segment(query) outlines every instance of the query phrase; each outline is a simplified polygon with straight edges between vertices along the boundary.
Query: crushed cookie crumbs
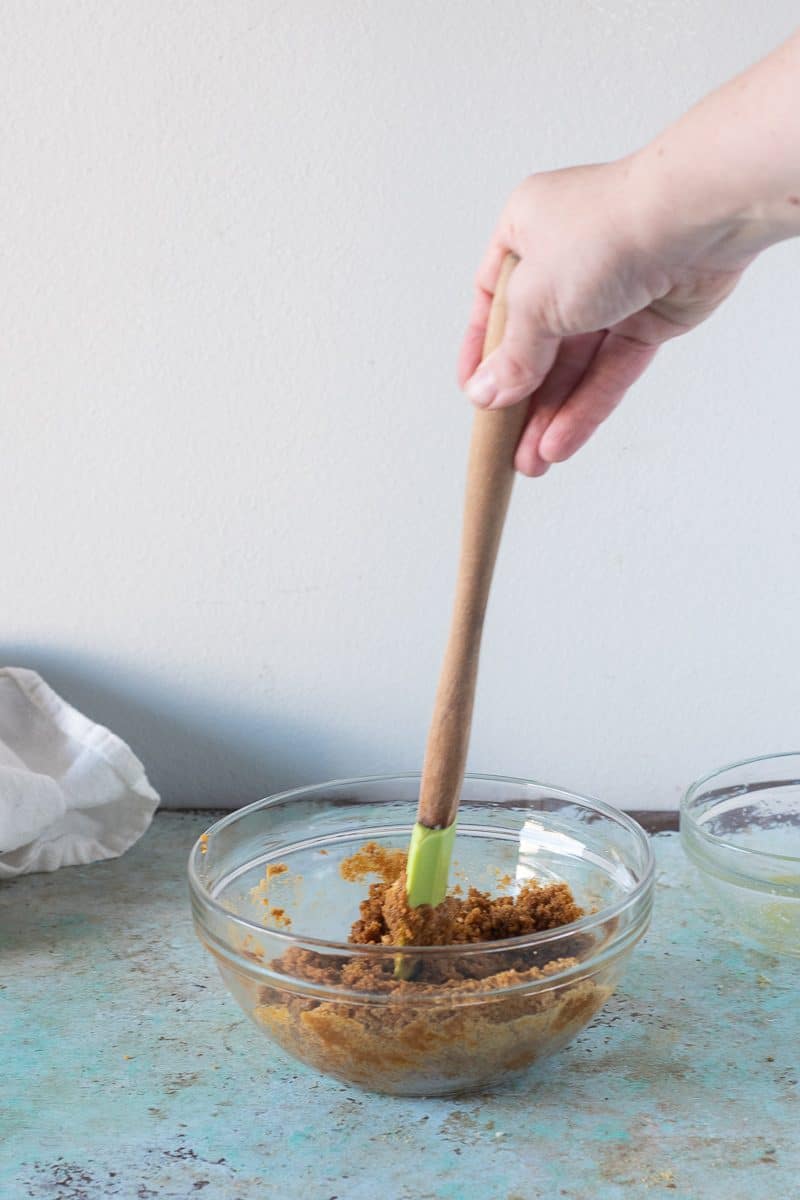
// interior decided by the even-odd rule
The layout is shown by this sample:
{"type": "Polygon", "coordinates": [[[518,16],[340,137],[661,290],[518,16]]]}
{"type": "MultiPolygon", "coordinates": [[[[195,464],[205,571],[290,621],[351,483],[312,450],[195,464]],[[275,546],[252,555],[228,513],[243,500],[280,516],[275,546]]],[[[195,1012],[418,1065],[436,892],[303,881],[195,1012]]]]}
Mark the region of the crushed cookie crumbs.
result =
{"type": "Polygon", "coordinates": [[[254,1016],[286,1050],[318,1069],[377,1090],[415,1094],[449,1089],[460,1080],[490,1079],[522,1069],[571,1038],[603,1004],[612,990],[601,974],[542,989],[541,982],[585,958],[593,939],[580,933],[562,940],[556,948],[537,944],[466,954],[465,947],[553,929],[578,920],[583,914],[566,882],[526,882],[515,895],[492,896],[473,887],[455,887],[439,907],[408,908],[405,886],[406,852],[369,842],[339,866],[343,878],[354,883],[375,875],[347,939],[355,946],[455,946],[453,953],[418,959],[412,979],[395,971],[397,955],[327,955],[293,945],[269,965],[275,974],[329,988],[332,999],[313,998],[276,985],[258,987],[254,1016]],[[353,996],[360,991],[384,1000],[359,1003],[353,996]]]}

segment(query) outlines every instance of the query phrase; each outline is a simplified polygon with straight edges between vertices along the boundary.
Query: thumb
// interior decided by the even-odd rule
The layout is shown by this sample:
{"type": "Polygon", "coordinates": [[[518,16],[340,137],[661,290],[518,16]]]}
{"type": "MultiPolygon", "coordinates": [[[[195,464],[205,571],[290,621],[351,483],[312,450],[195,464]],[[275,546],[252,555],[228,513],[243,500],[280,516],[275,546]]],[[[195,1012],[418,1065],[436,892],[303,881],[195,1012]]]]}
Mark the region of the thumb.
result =
{"type": "Polygon", "coordinates": [[[500,346],[482,362],[465,386],[466,395],[478,408],[499,409],[514,405],[531,396],[543,382],[555,361],[560,341],[557,336],[541,334],[532,330],[526,336],[515,329],[507,329],[500,346]]]}
{"type": "Polygon", "coordinates": [[[525,286],[524,272],[519,265],[511,278],[508,291],[506,327],[500,345],[485,358],[465,386],[466,395],[477,407],[496,409],[511,406],[529,397],[542,383],[554,363],[561,338],[547,331],[535,315],[536,306],[531,303],[529,288],[525,286]]]}

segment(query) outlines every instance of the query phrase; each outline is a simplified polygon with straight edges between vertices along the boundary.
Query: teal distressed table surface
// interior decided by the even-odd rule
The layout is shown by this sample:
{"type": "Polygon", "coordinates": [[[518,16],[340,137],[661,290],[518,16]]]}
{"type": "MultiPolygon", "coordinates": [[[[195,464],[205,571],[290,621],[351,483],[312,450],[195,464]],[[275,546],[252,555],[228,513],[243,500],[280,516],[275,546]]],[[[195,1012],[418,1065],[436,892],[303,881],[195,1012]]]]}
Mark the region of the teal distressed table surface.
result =
{"type": "Polygon", "coordinates": [[[189,846],[210,820],[209,814],[161,813],[146,837],[121,860],[17,879],[0,887],[0,1025],[2,1029],[0,1187],[2,1200],[44,1197],[60,1200],[223,1198],[227,1200],[376,1200],[630,1200],[631,1196],[680,1200],[785,1200],[800,1195],[798,1075],[798,965],[723,942],[685,862],[675,833],[655,837],[659,868],[653,928],[635,953],[620,991],[584,1034],[558,1056],[509,1088],[455,1100],[397,1100],[354,1091],[283,1058],[240,1012],[195,939],[189,917],[184,871],[189,846]]]}

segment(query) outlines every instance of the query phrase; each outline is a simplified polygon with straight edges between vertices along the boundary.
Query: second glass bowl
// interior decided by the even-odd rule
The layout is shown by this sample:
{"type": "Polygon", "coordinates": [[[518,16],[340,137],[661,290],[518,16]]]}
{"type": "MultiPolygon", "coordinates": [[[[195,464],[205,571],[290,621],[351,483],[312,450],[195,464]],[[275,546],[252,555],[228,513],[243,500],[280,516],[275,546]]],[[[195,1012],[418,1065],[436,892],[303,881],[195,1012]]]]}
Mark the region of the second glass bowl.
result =
{"type": "Polygon", "coordinates": [[[800,955],[800,753],[789,753],[745,760],[709,774],[690,787],[681,805],[681,838],[687,856],[698,868],[703,881],[718,909],[722,921],[734,935],[741,935],[772,953],[800,955]]]}

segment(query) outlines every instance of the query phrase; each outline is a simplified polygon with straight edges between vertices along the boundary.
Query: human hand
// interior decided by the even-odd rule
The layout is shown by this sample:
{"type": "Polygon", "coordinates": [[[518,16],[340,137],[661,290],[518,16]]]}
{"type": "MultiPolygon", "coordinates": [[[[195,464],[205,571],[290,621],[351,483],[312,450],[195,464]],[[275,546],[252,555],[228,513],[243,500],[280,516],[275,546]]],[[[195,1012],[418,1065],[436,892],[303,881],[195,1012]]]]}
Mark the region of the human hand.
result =
{"type": "Polygon", "coordinates": [[[662,342],[686,332],[708,317],[733,288],[752,254],[731,224],[665,202],[664,193],[652,186],[652,169],[637,156],[614,163],[579,167],[532,176],[511,195],[477,275],[475,302],[459,357],[458,380],[476,406],[493,409],[526,402],[530,412],[516,452],[515,467],[528,476],[538,476],[575,453],[617,406],[629,388],[651,362],[662,342]],[[501,264],[509,250],[520,258],[508,285],[506,331],[501,345],[479,366],[488,313],[501,264]]]}

